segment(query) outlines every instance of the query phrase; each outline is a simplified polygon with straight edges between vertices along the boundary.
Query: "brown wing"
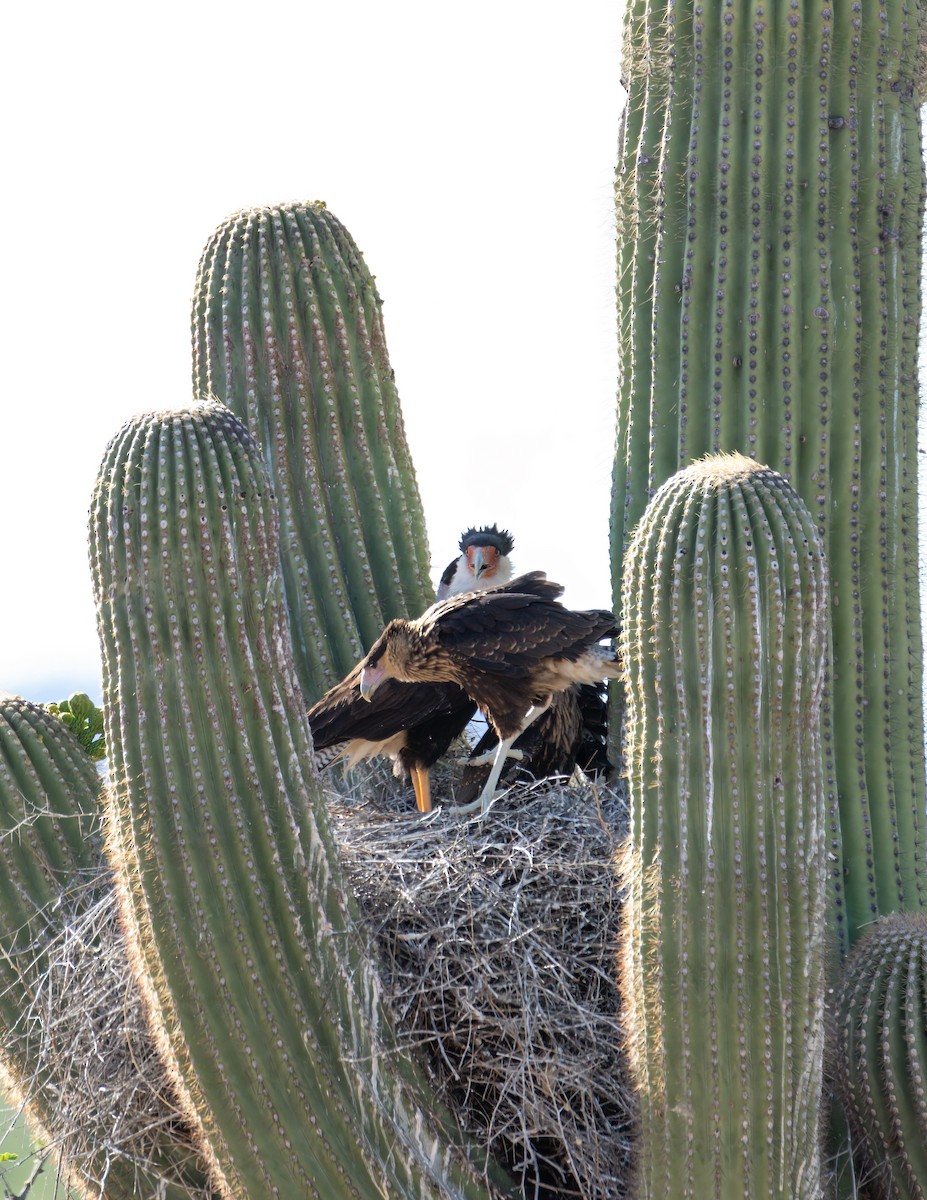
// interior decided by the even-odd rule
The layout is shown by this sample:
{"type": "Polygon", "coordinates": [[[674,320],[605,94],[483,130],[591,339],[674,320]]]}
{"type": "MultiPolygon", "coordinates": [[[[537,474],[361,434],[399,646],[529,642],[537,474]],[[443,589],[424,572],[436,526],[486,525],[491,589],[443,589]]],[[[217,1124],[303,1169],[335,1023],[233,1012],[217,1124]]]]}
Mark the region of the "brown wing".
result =
{"type": "MultiPolygon", "coordinates": [[[[494,585],[481,590],[478,595],[489,596],[515,593],[532,595],[538,598],[557,600],[562,594],[564,589],[562,585],[548,580],[545,573],[540,570],[521,575],[504,583],[494,585]]],[[[436,621],[443,618],[444,614],[451,612],[469,603],[473,595],[472,591],[452,595],[437,602],[423,614],[416,623],[426,630],[436,621]]]]}
{"type": "Polygon", "coordinates": [[[462,598],[463,603],[430,610],[433,635],[442,649],[459,660],[465,660],[474,668],[510,678],[522,677],[531,672],[540,660],[553,657],[575,660],[588,648],[604,638],[614,636],[618,630],[614,614],[605,610],[573,611],[546,595],[516,590],[520,580],[514,580],[507,586],[462,598]]]}
{"type": "Polygon", "coordinates": [[[448,718],[455,719],[465,707],[473,708],[463,691],[453,683],[417,684],[402,683],[391,679],[385,680],[369,701],[361,697],[359,684],[363,661],[311,707],[307,715],[316,752],[356,738],[377,742],[430,721],[442,723],[448,718]]]}

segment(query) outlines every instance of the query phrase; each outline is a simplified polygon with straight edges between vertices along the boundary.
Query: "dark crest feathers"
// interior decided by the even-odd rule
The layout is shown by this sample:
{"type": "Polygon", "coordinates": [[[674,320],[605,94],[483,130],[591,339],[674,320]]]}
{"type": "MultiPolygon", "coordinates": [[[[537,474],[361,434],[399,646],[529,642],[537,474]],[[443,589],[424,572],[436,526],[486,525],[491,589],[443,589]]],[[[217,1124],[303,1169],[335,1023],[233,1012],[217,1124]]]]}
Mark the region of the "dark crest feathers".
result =
{"type": "Polygon", "coordinates": [[[510,554],[514,546],[514,538],[507,529],[499,530],[495,523],[491,526],[485,526],[479,529],[471,528],[462,534],[459,543],[459,549],[463,553],[472,545],[492,545],[503,555],[510,554]]]}

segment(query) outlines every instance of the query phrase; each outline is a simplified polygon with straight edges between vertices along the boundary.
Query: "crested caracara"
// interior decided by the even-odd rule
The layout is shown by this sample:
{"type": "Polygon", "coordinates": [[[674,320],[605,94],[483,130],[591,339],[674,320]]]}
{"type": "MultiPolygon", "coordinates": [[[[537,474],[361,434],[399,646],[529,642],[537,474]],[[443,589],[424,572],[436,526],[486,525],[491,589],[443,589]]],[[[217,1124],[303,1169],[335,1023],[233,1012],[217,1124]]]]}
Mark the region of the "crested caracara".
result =
{"type": "MultiPolygon", "coordinates": [[[[607,775],[611,768],[607,755],[607,702],[604,683],[578,683],[554,695],[550,704],[514,742],[502,770],[499,782],[505,784],[517,781],[525,783],[552,777],[570,777],[577,768],[587,775],[607,775]]],[[[455,792],[456,802],[466,805],[473,801],[483,788],[498,746],[498,738],[491,726],[474,747],[467,761],[455,792]]]]}
{"type": "Polygon", "coordinates": [[[452,561],[442,574],[435,594],[438,600],[467,591],[478,590],[508,581],[512,574],[512,565],[509,556],[514,546],[513,536],[506,530],[499,530],[495,524],[477,529],[471,528],[462,534],[459,542],[460,556],[452,561]]]}
{"type": "MultiPolygon", "coordinates": [[[[316,765],[321,769],[341,759],[351,767],[361,760],[381,753],[391,758],[396,776],[411,776],[418,810],[425,813],[431,810],[430,769],[466,727],[476,712],[476,703],[455,683],[410,684],[387,681],[370,703],[361,696],[360,683],[363,661],[310,708],[308,719],[313,738],[316,765]]],[[[508,555],[513,545],[512,535],[493,526],[479,530],[471,529],[460,538],[461,555],[445,570],[441,583],[454,594],[487,587],[499,578],[508,579],[512,570],[508,555]]]]}
{"type": "Polygon", "coordinates": [[[360,665],[359,689],[365,698],[373,697],[389,679],[409,683],[455,683],[482,709],[500,740],[490,774],[477,803],[458,809],[459,813],[478,806],[483,814],[489,809],[501,769],[512,743],[550,703],[553,696],[577,683],[592,683],[621,674],[615,649],[598,644],[618,633],[615,616],[610,610],[572,611],[557,601],[564,588],[547,580],[543,572],[533,572],[482,592],[460,594],[438,602],[414,621],[394,619],[386,627],[360,665]]]}

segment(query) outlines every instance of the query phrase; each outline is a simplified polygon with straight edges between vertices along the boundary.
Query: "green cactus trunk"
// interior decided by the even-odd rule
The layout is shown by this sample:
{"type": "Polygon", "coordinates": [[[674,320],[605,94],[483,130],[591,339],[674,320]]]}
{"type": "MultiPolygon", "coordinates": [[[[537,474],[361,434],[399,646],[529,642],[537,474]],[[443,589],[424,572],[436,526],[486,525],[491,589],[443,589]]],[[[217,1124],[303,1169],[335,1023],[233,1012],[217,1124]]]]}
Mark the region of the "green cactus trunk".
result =
{"type": "MultiPolygon", "coordinates": [[[[140,1023],[132,1024],[129,998],[122,1007],[112,998],[124,991],[127,975],[125,953],[93,934],[92,910],[112,895],[112,878],[103,861],[99,776],[85,750],[58,717],[27,701],[0,697],[0,1064],[26,1101],[28,1114],[67,1164],[71,1181],[85,1195],[105,1194],[109,1200],[129,1200],[144,1192],[171,1200],[207,1196],[205,1170],[162,1090],[147,1089],[142,1073],[128,1091],[137,1110],[129,1111],[116,1095],[118,1071],[126,1060],[144,1061],[152,1052],[140,1023]],[[86,997],[94,988],[106,1001],[96,1010],[86,997]],[[65,998],[69,987],[81,992],[70,1009],[65,998]]],[[[119,936],[114,923],[103,926],[114,939],[119,936]]]]}
{"type": "Polygon", "coordinates": [[[40,1038],[30,1034],[24,1023],[34,1018],[34,1008],[47,967],[46,948],[60,930],[62,919],[61,900],[82,875],[99,866],[101,843],[98,797],[100,780],[89,758],[59,720],[40,707],[18,698],[4,697],[0,699],[0,1028],[2,1032],[0,1063],[20,1096],[27,1100],[27,1111],[34,1125],[49,1142],[58,1137],[55,1067],[39,1051],[40,1038]]]}
{"type": "Polygon", "coordinates": [[[862,937],[845,963],[844,980],[835,1010],[838,1025],[835,1061],[836,1081],[858,1146],[862,1187],[875,1200],[927,1200],[927,913],[899,913],[881,919],[862,937]]]}
{"type": "Polygon", "coordinates": [[[321,203],[252,209],[230,216],[211,237],[201,257],[193,302],[194,394],[222,401],[240,418],[263,449],[280,510],[286,599],[291,614],[296,667],[304,694],[312,701],[347,673],[391,617],[417,615],[434,600],[424,516],[387,352],[380,300],[373,278],[349,233],[321,203]]]}
{"type": "Polygon", "coordinates": [[[627,675],[627,753],[632,835],[623,873],[628,892],[622,970],[632,1067],[640,1103],[637,1197],[657,1200],[797,1200],[820,1197],[819,1124],[822,1073],[826,887],[826,816],[819,706],[827,657],[827,592],[823,557],[810,515],[783,477],[741,455],[705,460],[675,475],[653,497],[629,545],[624,564],[622,643],[627,675]]]}
{"type": "Polygon", "coordinates": [[[680,467],[706,453],[736,449],[785,473],[808,505],[823,541],[831,575],[833,648],[832,710],[824,715],[840,812],[832,821],[833,879],[844,947],[879,913],[925,905],[924,772],[921,639],[916,512],[917,332],[920,309],[920,235],[924,188],[915,79],[919,13],[917,5],[832,5],[826,0],[704,5],[633,0],[626,9],[624,74],[629,91],[617,179],[620,382],[612,522],[613,579],[618,587],[629,534],[655,489],[680,467]]]}
{"type": "Polygon", "coordinates": [[[111,765],[118,788],[113,802],[114,852],[125,888],[141,969],[190,1108],[214,1152],[218,1183],[234,1197],[486,1197],[494,1188],[468,1165],[457,1132],[406,1060],[395,1051],[372,957],[344,885],[319,783],[311,773],[311,738],[294,672],[281,583],[276,509],[262,458],[244,426],[220,404],[206,403],[184,411],[140,416],[116,435],[105,456],[93,502],[91,536],[111,765]]]}

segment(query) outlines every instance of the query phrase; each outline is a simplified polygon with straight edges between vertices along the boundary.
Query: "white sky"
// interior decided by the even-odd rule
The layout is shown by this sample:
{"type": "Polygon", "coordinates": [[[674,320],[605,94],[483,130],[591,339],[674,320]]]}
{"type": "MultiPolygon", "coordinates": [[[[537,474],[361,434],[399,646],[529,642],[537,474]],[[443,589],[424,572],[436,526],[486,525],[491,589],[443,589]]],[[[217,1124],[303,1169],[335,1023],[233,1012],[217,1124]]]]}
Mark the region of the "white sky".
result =
{"type": "Polygon", "coordinates": [[[285,4],[270,0],[249,9],[190,0],[184,4],[14,5],[4,14],[0,100],[4,114],[2,209],[4,240],[0,322],[4,387],[0,410],[0,478],[4,500],[0,540],[0,688],[42,702],[85,689],[99,701],[99,662],[86,549],[86,515],[96,472],[107,440],[134,411],[185,403],[191,396],[189,307],[198,257],[211,231],[228,213],[256,204],[323,198],[358,242],[383,296],[387,338],[424,503],[436,573],[451,559],[463,528],[494,521],[513,530],[517,569],[545,568],[577,608],[609,606],[608,517],[617,370],[612,189],[620,110],[620,12],[617,0],[581,0],[568,6],[518,0],[473,0],[465,6],[401,0],[285,4]]]}

